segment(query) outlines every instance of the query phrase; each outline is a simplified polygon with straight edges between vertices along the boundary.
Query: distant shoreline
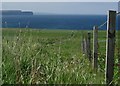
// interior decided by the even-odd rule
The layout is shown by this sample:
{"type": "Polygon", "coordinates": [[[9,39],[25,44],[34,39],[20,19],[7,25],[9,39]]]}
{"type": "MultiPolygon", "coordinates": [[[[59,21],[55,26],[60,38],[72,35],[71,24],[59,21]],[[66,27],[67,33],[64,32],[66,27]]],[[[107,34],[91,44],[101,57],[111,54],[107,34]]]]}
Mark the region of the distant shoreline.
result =
{"type": "Polygon", "coordinates": [[[16,10],[0,10],[0,14],[5,15],[33,15],[33,12],[32,11],[28,11],[16,10]]]}

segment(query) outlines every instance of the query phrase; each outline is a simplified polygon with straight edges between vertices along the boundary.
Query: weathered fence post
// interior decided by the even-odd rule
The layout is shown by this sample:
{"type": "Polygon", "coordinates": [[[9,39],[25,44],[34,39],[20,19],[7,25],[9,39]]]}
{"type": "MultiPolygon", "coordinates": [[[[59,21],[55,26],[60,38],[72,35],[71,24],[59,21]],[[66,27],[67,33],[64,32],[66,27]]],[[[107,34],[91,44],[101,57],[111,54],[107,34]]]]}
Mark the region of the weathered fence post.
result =
{"type": "Polygon", "coordinates": [[[90,62],[92,58],[91,55],[91,33],[88,33],[87,36],[87,55],[89,59],[90,62]]]}
{"type": "MultiPolygon", "coordinates": [[[[119,77],[118,82],[119,85],[120,83],[120,23],[119,25],[120,19],[120,14],[118,14],[118,35],[117,33],[118,37],[118,68],[119,68],[118,72],[119,76],[117,77],[119,77]]],[[[120,12],[120,0],[118,3],[118,12],[120,12]]]]}
{"type": "Polygon", "coordinates": [[[82,43],[82,50],[85,55],[89,60],[90,62],[92,58],[91,55],[91,34],[89,33],[86,34],[85,33],[83,37],[82,40],[83,38],[82,43]]]}
{"type": "Polygon", "coordinates": [[[113,81],[114,69],[114,57],[115,43],[115,35],[116,21],[116,11],[109,10],[108,18],[107,29],[107,33],[106,48],[106,75],[105,73],[106,77],[106,84],[110,84],[109,85],[113,84],[112,79],[113,81]]]}
{"type": "Polygon", "coordinates": [[[98,66],[97,64],[98,54],[98,28],[99,27],[95,26],[93,28],[93,67],[96,71],[98,66]]]}
{"type": "MultiPolygon", "coordinates": [[[[120,84],[120,48],[118,47],[118,68],[119,68],[118,73],[119,76],[118,76],[119,78],[118,78],[118,84],[120,84]]],[[[118,44],[120,44],[119,42],[118,44]]],[[[118,45],[118,46],[120,46],[118,45]]],[[[119,39],[118,39],[119,40],[119,39]]]]}
{"type": "Polygon", "coordinates": [[[82,53],[85,54],[85,45],[84,38],[84,34],[82,34],[81,38],[82,36],[81,41],[81,45],[82,53]]]}
{"type": "Polygon", "coordinates": [[[87,56],[87,47],[88,49],[87,45],[88,47],[87,43],[88,45],[87,40],[87,35],[85,33],[84,38],[84,50],[86,58],[87,56]]]}

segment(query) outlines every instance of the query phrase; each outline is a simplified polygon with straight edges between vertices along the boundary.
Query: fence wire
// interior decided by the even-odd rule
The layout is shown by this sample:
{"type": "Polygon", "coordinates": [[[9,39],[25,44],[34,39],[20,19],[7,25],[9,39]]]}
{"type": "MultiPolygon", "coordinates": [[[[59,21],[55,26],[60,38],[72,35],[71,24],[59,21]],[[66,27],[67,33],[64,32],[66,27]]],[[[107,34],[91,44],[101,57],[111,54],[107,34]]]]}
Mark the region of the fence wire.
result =
{"type": "Polygon", "coordinates": [[[117,15],[120,14],[120,12],[118,12],[117,15]]]}
{"type": "MultiPolygon", "coordinates": [[[[99,29],[105,25],[105,23],[106,25],[108,21],[105,22],[98,26],[98,30],[99,29]]],[[[115,13],[118,15],[120,14],[120,12],[117,12],[119,13],[115,13]]]]}
{"type": "Polygon", "coordinates": [[[102,24],[98,26],[98,30],[99,29],[104,26],[107,22],[108,21],[105,22],[102,24]]]}

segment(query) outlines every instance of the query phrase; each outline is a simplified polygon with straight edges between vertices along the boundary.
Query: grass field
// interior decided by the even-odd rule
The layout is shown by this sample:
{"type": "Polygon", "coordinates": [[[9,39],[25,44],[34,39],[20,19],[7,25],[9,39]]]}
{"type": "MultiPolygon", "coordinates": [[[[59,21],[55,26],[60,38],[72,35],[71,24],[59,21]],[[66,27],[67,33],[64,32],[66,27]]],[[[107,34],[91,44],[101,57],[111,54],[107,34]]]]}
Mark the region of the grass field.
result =
{"type": "MultiPolygon", "coordinates": [[[[105,65],[106,41],[105,43],[106,36],[106,32],[104,31],[99,31],[99,59],[98,57],[99,63],[98,72],[96,73],[93,71],[92,66],[88,60],[82,53],[81,50],[81,35],[86,32],[88,31],[74,30],[49,30],[41,29],[43,30],[25,29],[3,29],[2,34],[2,59],[3,63],[2,72],[3,83],[10,84],[22,83],[23,84],[36,84],[34,83],[41,84],[105,84],[105,65]]],[[[118,68],[119,67],[115,66],[115,71],[114,80],[112,80],[116,83],[118,83],[118,68]]],[[[116,64],[118,62],[117,57],[117,53],[115,53],[115,60],[116,64]]],[[[92,39],[91,41],[91,46],[92,44],[92,39]]],[[[89,31],[89,32],[93,33],[92,32],[92,31],[89,31]]],[[[92,45],[91,48],[92,50],[92,45]]],[[[92,34],[91,35],[92,38],[92,34]]]]}

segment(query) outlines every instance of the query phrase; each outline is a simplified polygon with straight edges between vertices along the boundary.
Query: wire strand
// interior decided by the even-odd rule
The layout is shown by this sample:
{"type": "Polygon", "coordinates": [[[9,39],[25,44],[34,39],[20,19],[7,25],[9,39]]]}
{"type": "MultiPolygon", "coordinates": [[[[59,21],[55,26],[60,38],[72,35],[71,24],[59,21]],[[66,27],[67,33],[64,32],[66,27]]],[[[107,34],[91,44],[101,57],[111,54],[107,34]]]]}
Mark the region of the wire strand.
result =
{"type": "MultiPolygon", "coordinates": [[[[108,21],[107,21],[102,24],[98,26],[99,29],[105,25],[108,21]]],[[[118,14],[116,15],[120,14],[120,12],[119,12],[115,14],[118,14]]]]}
{"type": "Polygon", "coordinates": [[[120,14],[120,12],[116,13],[119,14],[120,14]]]}
{"type": "Polygon", "coordinates": [[[98,26],[99,29],[104,26],[107,22],[107,21],[102,24],[98,26]]]}

